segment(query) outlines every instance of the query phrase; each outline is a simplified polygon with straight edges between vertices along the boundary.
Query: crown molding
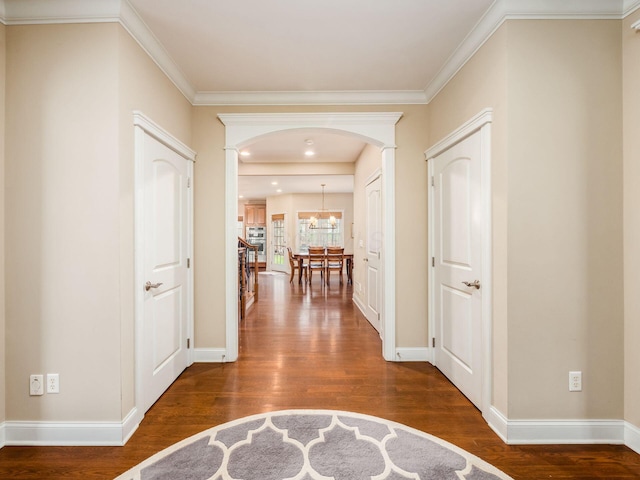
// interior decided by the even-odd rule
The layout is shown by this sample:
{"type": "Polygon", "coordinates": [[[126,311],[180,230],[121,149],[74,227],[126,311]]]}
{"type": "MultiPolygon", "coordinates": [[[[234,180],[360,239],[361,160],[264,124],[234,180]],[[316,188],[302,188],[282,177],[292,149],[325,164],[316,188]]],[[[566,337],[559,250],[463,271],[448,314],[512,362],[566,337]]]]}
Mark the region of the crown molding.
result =
{"type": "Polygon", "coordinates": [[[115,0],[121,5],[119,22],[131,35],[141,47],[151,58],[187,99],[193,105],[196,92],[192,85],[150,29],[133,8],[126,0],[115,0]]]}
{"type": "Polygon", "coordinates": [[[196,93],[193,104],[199,106],[242,105],[379,105],[402,104],[427,104],[424,90],[415,91],[286,91],[261,92],[247,91],[225,92],[200,92],[196,93]]]}
{"type": "MultiPolygon", "coordinates": [[[[422,90],[400,91],[341,91],[219,92],[196,92],[186,77],[149,28],[126,0],[0,0],[0,21],[6,25],[50,24],[61,23],[94,23],[117,22],[124,27],[186,98],[194,105],[357,105],[428,104],[504,22],[511,19],[622,19],[640,8],[640,0],[531,0],[496,0],[490,8],[454,52],[432,81],[422,90]]],[[[635,23],[633,27],[638,29],[639,25],[635,23]]]]}
{"type": "Polygon", "coordinates": [[[623,0],[623,17],[625,17],[632,13],[639,8],[640,8],[640,0],[623,0]]]}
{"type": "Polygon", "coordinates": [[[71,23],[120,23],[188,100],[192,103],[195,95],[194,89],[176,64],[152,32],[129,3],[124,0],[0,0],[0,20],[6,25],[66,24],[71,23]]]}
{"type": "Polygon", "coordinates": [[[98,23],[119,22],[121,0],[61,0],[57,1],[43,0],[2,0],[0,8],[3,24],[9,25],[53,24],[72,23],[98,23]]]}
{"type": "Polygon", "coordinates": [[[564,0],[560,3],[556,0],[496,0],[489,9],[454,52],[434,78],[425,88],[425,92],[428,103],[434,98],[505,21],[517,19],[538,20],[550,19],[557,20],[588,19],[621,19],[640,6],[640,0],[564,0]]]}

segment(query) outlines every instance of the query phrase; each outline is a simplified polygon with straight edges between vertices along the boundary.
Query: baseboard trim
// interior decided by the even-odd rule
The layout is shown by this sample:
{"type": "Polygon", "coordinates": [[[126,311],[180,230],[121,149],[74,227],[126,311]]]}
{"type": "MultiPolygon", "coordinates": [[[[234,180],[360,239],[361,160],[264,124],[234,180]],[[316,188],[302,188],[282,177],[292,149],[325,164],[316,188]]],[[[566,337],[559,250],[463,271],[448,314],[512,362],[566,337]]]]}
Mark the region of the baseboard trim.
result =
{"type": "Polygon", "coordinates": [[[39,421],[29,422],[18,422],[8,421],[2,426],[5,438],[3,444],[9,446],[123,446],[133,434],[138,426],[136,409],[134,408],[122,422],[43,422],[39,421]]]}
{"type": "Polygon", "coordinates": [[[395,360],[403,362],[429,362],[431,358],[431,353],[429,347],[418,347],[414,348],[395,348],[395,360]]]}
{"type": "Polygon", "coordinates": [[[625,445],[640,455],[640,428],[630,423],[625,421],[624,424],[624,441],[625,445]]]}
{"type": "Polygon", "coordinates": [[[0,448],[4,447],[6,444],[6,422],[2,422],[0,425],[0,448]]]}
{"type": "Polygon", "coordinates": [[[623,420],[510,420],[493,407],[485,418],[491,427],[505,443],[512,445],[525,444],[625,444],[625,427],[623,420]]]}
{"type": "Polygon", "coordinates": [[[226,361],[227,353],[226,349],[222,348],[195,348],[194,351],[194,362],[201,363],[225,363],[226,361]]]}
{"type": "Polygon", "coordinates": [[[365,307],[360,298],[353,294],[352,299],[353,302],[360,311],[365,318],[366,318],[365,309],[365,307]]]}

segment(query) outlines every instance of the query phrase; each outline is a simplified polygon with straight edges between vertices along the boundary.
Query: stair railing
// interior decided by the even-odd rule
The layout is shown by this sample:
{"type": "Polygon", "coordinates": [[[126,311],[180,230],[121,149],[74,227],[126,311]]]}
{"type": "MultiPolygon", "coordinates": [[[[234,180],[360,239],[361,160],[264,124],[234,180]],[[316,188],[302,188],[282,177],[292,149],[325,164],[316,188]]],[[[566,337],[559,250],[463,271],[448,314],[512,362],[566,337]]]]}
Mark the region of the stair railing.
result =
{"type": "Polygon", "coordinates": [[[240,319],[243,320],[246,316],[246,311],[252,304],[258,300],[259,285],[258,282],[258,246],[252,245],[242,238],[238,236],[238,273],[239,303],[240,319]],[[249,251],[253,251],[253,260],[249,261],[249,251]]]}

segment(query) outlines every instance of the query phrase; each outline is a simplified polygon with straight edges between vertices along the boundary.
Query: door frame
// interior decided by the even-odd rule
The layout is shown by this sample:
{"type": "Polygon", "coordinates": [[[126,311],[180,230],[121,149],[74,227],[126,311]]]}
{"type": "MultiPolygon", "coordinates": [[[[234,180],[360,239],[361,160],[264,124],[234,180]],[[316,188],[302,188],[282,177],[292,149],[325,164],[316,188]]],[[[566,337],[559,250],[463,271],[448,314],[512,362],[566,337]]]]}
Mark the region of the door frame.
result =
{"type": "MultiPolygon", "coordinates": [[[[382,173],[381,169],[376,169],[367,179],[365,182],[365,198],[366,196],[365,204],[366,218],[367,222],[365,226],[365,230],[367,233],[367,242],[369,241],[368,206],[369,208],[367,192],[368,187],[374,182],[380,179],[380,183],[381,195],[382,193],[382,173]]],[[[372,322],[368,317],[369,304],[368,300],[370,291],[368,279],[368,275],[365,274],[366,282],[366,295],[364,304],[362,310],[370,324],[372,322]]],[[[379,334],[382,336],[384,328],[381,317],[378,322],[380,330],[379,334]]],[[[365,249],[365,255],[368,259],[368,249],[366,244],[365,249]]],[[[380,218],[381,223],[382,225],[382,218],[380,218]]],[[[367,263],[367,269],[368,267],[368,261],[367,263]]]]}
{"type": "Polygon", "coordinates": [[[226,361],[237,361],[239,351],[237,289],[237,243],[235,223],[237,219],[237,185],[239,152],[242,147],[257,138],[274,133],[293,130],[324,131],[354,135],[380,148],[382,157],[382,207],[384,246],[382,254],[383,282],[382,290],[383,314],[381,319],[383,323],[382,354],[386,361],[398,360],[396,353],[396,331],[395,231],[395,125],[402,116],[402,112],[354,112],[326,113],[311,113],[219,114],[218,118],[225,126],[225,230],[226,313],[226,361]]]}
{"type": "MultiPolygon", "coordinates": [[[[481,174],[482,247],[481,251],[482,273],[481,284],[483,289],[481,319],[482,327],[482,390],[481,411],[485,420],[489,414],[492,401],[493,371],[492,352],[492,223],[491,155],[491,126],[493,114],[493,110],[489,108],[482,111],[425,152],[425,156],[428,166],[428,258],[435,259],[434,243],[435,237],[439,232],[435,232],[434,211],[434,187],[431,180],[434,174],[433,159],[439,155],[473,134],[480,132],[481,138],[480,166],[481,174]]],[[[428,271],[428,327],[429,335],[433,342],[442,339],[435,339],[435,318],[434,303],[435,295],[434,270],[432,266],[428,271]]],[[[431,346],[429,355],[431,364],[435,364],[435,349],[431,346]]]]}
{"type": "MultiPolygon", "coordinates": [[[[133,111],[134,133],[134,288],[134,301],[135,305],[134,322],[134,346],[135,384],[134,391],[136,424],[144,418],[145,412],[142,406],[143,393],[142,388],[142,354],[143,338],[144,304],[145,293],[143,287],[145,281],[144,274],[144,218],[145,214],[144,201],[144,141],[145,135],[149,135],[187,160],[191,162],[188,168],[191,185],[187,193],[187,254],[193,267],[193,224],[193,165],[196,157],[196,153],[154,122],[140,111],[133,111]]],[[[193,343],[194,321],[194,269],[189,267],[187,277],[187,336],[193,343]]],[[[193,344],[187,350],[187,367],[193,363],[193,344]]]]}

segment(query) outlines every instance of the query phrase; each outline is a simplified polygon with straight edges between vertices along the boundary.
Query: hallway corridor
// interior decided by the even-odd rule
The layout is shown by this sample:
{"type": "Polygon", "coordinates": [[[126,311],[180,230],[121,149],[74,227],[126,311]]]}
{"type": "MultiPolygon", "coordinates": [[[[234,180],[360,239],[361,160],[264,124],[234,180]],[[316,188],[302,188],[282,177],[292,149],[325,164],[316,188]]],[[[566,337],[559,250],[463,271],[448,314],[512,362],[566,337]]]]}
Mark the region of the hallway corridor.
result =
{"type": "Polygon", "coordinates": [[[477,409],[429,363],[389,363],[382,359],[380,338],[351,301],[352,287],[334,282],[330,287],[290,284],[288,274],[260,276],[260,300],[250,311],[240,330],[240,357],[238,362],[226,364],[195,364],[188,368],[147,413],[141,425],[124,447],[6,447],[0,451],[0,479],[111,479],[163,448],[212,426],[257,413],[285,409],[331,409],[352,411],[390,419],[445,439],[493,464],[517,480],[560,479],[601,479],[616,480],[640,478],[640,456],[623,446],[509,446],[504,444],[488,426],[477,409]]]}

